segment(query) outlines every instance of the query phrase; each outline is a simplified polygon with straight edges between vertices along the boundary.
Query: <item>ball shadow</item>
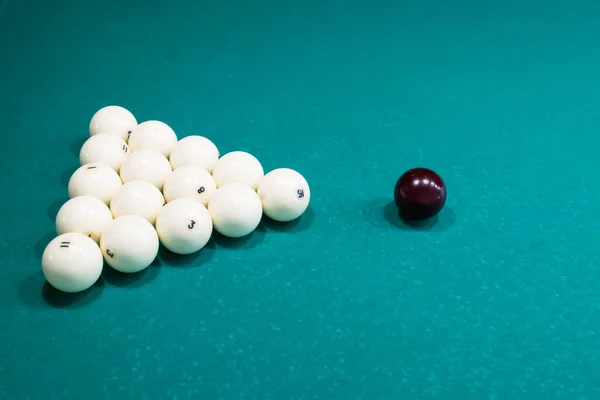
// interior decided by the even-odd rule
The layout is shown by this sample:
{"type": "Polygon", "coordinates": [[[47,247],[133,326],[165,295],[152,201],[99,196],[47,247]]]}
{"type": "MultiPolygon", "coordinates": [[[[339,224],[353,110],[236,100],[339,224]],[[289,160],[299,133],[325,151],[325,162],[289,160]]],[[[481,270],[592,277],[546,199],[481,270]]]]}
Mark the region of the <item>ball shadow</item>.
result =
{"type": "Polygon", "coordinates": [[[314,222],[315,218],[315,214],[313,210],[309,206],[303,215],[296,219],[288,222],[282,222],[276,221],[264,215],[261,222],[267,230],[283,233],[291,232],[292,233],[300,232],[306,230],[310,228],[314,222]]]}
{"type": "Polygon", "coordinates": [[[63,198],[59,200],[54,201],[48,208],[47,210],[47,214],[49,219],[54,222],[56,221],[56,217],[60,208],[69,200],[68,196],[67,198],[63,198]]]}
{"type": "Polygon", "coordinates": [[[41,272],[36,272],[26,277],[18,289],[18,296],[21,302],[29,307],[42,309],[49,308],[59,308],[72,309],[81,308],[92,303],[98,299],[102,292],[104,285],[104,280],[101,276],[93,286],[83,292],[75,293],[68,293],[62,292],[56,289],[47,282],[41,272]]]}
{"type": "Polygon", "coordinates": [[[66,187],[68,187],[69,181],[74,172],[81,166],[78,163],[76,166],[70,167],[61,173],[60,178],[61,184],[66,187]]]}
{"type": "Polygon", "coordinates": [[[89,135],[85,136],[80,137],[71,143],[70,148],[71,151],[73,155],[77,156],[78,160],[79,158],[80,152],[83,145],[90,136],[89,135]]]}
{"type": "Polygon", "coordinates": [[[215,251],[215,245],[213,242],[209,241],[204,248],[195,253],[184,255],[171,252],[161,244],[159,251],[160,260],[168,266],[186,268],[201,267],[210,261],[215,251]]]}
{"type": "Polygon", "coordinates": [[[52,232],[51,234],[50,232],[45,234],[36,242],[32,248],[34,253],[35,258],[39,260],[43,255],[43,253],[46,247],[50,242],[52,240],[57,236],[56,232],[52,232]]]}
{"type": "Polygon", "coordinates": [[[111,285],[119,287],[130,287],[134,288],[143,286],[153,281],[158,275],[162,264],[159,258],[157,256],[150,266],[143,270],[135,273],[126,273],[120,272],[105,264],[103,270],[102,275],[105,281],[111,285]]]}
{"type": "Polygon", "coordinates": [[[266,229],[262,221],[255,230],[255,231],[245,236],[238,238],[233,238],[225,236],[214,230],[209,243],[213,243],[215,248],[239,249],[242,248],[247,249],[256,247],[263,242],[266,233],[266,229]]]}
{"type": "Polygon", "coordinates": [[[390,201],[384,208],[383,214],[385,219],[392,225],[398,228],[406,230],[433,231],[444,231],[450,228],[455,223],[455,214],[450,208],[446,207],[437,215],[429,219],[423,220],[408,220],[402,217],[394,201],[390,201]]]}
{"type": "Polygon", "coordinates": [[[455,223],[456,219],[455,214],[451,208],[446,207],[437,215],[427,220],[417,221],[409,221],[402,218],[394,201],[387,199],[377,199],[366,204],[362,211],[363,218],[371,224],[379,228],[389,229],[393,228],[412,231],[416,230],[421,231],[444,231],[448,229],[455,223]]]}

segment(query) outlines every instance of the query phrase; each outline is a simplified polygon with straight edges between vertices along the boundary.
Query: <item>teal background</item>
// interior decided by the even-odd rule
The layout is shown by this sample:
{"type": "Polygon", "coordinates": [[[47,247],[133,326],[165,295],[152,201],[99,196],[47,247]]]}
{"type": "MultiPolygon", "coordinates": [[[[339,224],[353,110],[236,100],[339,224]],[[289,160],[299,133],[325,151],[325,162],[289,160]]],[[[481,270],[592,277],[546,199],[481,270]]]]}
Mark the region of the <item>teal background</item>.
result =
{"type": "Polygon", "coordinates": [[[0,244],[0,399],[103,399],[312,400],[316,399],[585,400],[600,399],[599,193],[598,156],[600,116],[600,3],[588,1],[444,1],[440,0],[372,1],[224,1],[4,0],[0,17],[1,219],[0,244]],[[109,103],[125,106],[141,121],[155,118],[169,123],[180,137],[197,133],[211,138],[222,151],[243,150],[258,156],[266,170],[286,166],[302,172],[312,187],[312,205],[300,221],[287,227],[265,223],[250,237],[237,242],[216,237],[198,256],[174,257],[164,253],[146,272],[127,279],[107,269],[96,287],[79,296],[63,296],[45,285],[40,266],[41,252],[54,234],[54,216],[67,197],[66,182],[78,164],[77,155],[93,112],[109,103]],[[402,172],[418,165],[438,170],[448,184],[448,205],[436,220],[422,226],[407,226],[396,220],[391,202],[394,182],[402,172]]]}

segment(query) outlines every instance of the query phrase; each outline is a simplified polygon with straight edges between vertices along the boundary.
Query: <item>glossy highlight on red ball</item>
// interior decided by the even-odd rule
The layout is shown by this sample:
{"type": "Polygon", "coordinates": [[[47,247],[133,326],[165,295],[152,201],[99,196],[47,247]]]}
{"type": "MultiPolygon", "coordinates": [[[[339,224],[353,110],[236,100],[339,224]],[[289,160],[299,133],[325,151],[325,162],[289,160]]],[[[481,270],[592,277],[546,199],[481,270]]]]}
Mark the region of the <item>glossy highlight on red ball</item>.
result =
{"type": "Polygon", "coordinates": [[[432,218],[442,210],[446,202],[447,196],[447,191],[446,186],[442,178],[435,172],[426,168],[415,168],[407,171],[397,180],[394,190],[394,200],[399,211],[400,217],[407,220],[424,220],[432,218]]]}

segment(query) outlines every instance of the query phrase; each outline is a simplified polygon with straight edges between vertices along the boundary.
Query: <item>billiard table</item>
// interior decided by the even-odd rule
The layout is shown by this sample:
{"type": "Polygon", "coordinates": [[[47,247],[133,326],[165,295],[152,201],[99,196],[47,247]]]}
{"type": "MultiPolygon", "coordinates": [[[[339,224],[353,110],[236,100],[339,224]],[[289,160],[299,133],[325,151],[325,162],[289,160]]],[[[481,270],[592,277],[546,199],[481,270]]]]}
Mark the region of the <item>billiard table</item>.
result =
{"type": "Polygon", "coordinates": [[[600,398],[600,186],[598,148],[600,144],[600,54],[598,50],[600,3],[588,1],[387,1],[291,0],[223,1],[5,0],[0,2],[0,82],[2,222],[0,232],[0,400],[88,399],[339,400],[590,400],[600,398]],[[240,149],[257,156],[266,171],[285,166],[301,172],[311,186],[311,206],[292,224],[264,220],[250,236],[234,240],[215,235],[200,253],[180,257],[161,249],[155,262],[142,273],[123,275],[105,266],[101,279],[86,292],[69,295],[51,288],[41,272],[41,253],[56,233],[53,219],[68,197],[66,183],[79,164],[78,151],[89,136],[88,124],[96,109],[113,104],[128,108],[140,122],[153,119],[167,122],[181,138],[192,134],[209,137],[223,154],[240,149]],[[447,203],[436,217],[416,224],[400,221],[393,199],[394,186],[401,173],[420,166],[438,172],[447,186],[447,203]]]}

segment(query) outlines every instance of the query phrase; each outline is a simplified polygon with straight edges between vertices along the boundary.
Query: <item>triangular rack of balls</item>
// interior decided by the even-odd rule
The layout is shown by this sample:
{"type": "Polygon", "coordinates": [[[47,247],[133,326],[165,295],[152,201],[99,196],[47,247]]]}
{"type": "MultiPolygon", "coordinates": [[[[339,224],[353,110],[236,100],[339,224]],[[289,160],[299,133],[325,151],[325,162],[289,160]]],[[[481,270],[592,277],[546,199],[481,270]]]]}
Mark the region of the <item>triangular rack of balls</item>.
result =
{"type": "Polygon", "coordinates": [[[310,203],[310,188],[304,177],[296,171],[288,168],[278,168],[265,174],[262,165],[256,157],[244,151],[235,151],[222,155],[212,141],[202,136],[189,136],[179,139],[172,128],[164,122],[151,120],[139,123],[130,111],[120,106],[106,106],[96,112],[90,120],[89,136],[80,150],[80,166],[71,176],[68,185],[69,200],[63,204],[56,216],[57,236],[46,247],[42,256],[42,271],[48,283],[60,291],[73,293],[87,290],[100,278],[104,263],[121,273],[135,273],[148,268],[158,255],[159,243],[175,254],[189,254],[201,251],[215,231],[226,237],[237,238],[250,234],[258,227],[263,214],[276,221],[287,222],[300,218],[310,203]]]}

